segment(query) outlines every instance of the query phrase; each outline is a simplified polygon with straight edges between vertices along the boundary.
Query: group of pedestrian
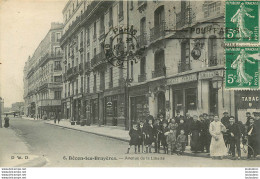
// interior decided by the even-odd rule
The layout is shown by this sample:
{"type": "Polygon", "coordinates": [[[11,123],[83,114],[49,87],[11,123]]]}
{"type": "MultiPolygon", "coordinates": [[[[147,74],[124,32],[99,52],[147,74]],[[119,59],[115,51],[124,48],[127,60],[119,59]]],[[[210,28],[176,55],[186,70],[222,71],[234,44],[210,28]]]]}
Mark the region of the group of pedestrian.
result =
{"type": "Polygon", "coordinates": [[[204,113],[198,116],[196,115],[191,116],[188,112],[184,118],[178,110],[175,118],[169,119],[171,118],[164,119],[164,117],[161,113],[156,120],[150,115],[145,119],[147,120],[133,123],[133,127],[129,133],[131,139],[128,148],[127,153],[129,153],[131,146],[135,146],[135,153],[140,153],[140,148],[142,147],[141,153],[151,153],[152,148],[152,144],[154,144],[154,153],[159,153],[162,148],[165,153],[172,154],[176,153],[179,155],[183,154],[187,145],[190,144],[191,151],[195,153],[202,152],[209,153],[213,159],[220,159],[224,156],[229,154],[233,159],[241,159],[241,151],[240,147],[241,141],[245,144],[248,140],[249,149],[248,147],[248,158],[254,158],[259,154],[260,142],[259,144],[260,122],[259,123],[260,113],[255,113],[253,118],[250,113],[247,113],[247,121],[244,125],[242,122],[235,122],[235,116],[229,116],[228,112],[223,113],[224,116],[220,119],[218,115],[204,113]],[[238,157],[236,158],[236,153],[238,157]]]}

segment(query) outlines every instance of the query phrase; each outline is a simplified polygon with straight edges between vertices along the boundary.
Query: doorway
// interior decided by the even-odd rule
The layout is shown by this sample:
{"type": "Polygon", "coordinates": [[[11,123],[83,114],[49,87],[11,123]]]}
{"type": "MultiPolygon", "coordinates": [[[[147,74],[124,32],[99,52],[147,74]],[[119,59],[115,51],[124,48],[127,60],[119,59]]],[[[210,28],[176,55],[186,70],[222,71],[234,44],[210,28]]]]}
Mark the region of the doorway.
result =
{"type": "Polygon", "coordinates": [[[158,114],[157,112],[158,115],[161,114],[165,117],[165,93],[163,92],[159,92],[158,95],[157,99],[158,103],[157,102],[158,108],[158,114]]]}

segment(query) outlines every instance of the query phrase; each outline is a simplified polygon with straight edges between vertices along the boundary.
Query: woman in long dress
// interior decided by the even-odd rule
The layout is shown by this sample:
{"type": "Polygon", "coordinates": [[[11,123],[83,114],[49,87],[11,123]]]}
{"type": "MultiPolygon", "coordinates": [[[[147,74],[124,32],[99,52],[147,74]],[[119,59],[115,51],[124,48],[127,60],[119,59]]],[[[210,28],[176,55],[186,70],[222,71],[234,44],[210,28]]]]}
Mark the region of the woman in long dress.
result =
{"type": "Polygon", "coordinates": [[[255,63],[254,61],[251,61],[247,58],[249,57],[247,53],[246,53],[244,49],[242,49],[236,60],[232,63],[231,67],[234,69],[237,69],[237,78],[236,82],[239,83],[240,86],[244,84],[250,83],[253,78],[252,76],[248,75],[245,71],[245,63],[247,62],[252,64],[256,64],[255,63]]]}
{"type": "Polygon", "coordinates": [[[214,160],[214,158],[218,158],[223,159],[221,158],[225,155],[227,155],[227,149],[225,145],[222,132],[225,132],[226,130],[225,126],[219,121],[219,117],[218,116],[214,116],[214,121],[210,123],[210,126],[209,131],[212,137],[211,139],[210,150],[210,155],[214,160]]]}
{"type": "Polygon", "coordinates": [[[236,23],[238,28],[238,33],[237,38],[238,36],[239,40],[242,40],[243,38],[247,38],[251,39],[251,34],[252,36],[253,32],[249,30],[245,27],[245,16],[248,16],[250,18],[255,18],[255,17],[250,15],[250,14],[247,13],[250,12],[254,9],[248,8],[246,8],[244,4],[245,3],[241,3],[240,7],[237,11],[235,15],[231,18],[231,22],[236,23]]]}

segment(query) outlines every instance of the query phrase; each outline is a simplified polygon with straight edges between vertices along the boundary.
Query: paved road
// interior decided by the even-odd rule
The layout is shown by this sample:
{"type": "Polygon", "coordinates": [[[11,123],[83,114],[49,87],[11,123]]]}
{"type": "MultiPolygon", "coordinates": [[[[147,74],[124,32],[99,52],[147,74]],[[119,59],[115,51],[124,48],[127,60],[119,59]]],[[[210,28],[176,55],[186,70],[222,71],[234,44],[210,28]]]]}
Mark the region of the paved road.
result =
{"type": "Polygon", "coordinates": [[[65,167],[72,166],[76,167],[95,166],[156,166],[160,167],[165,166],[200,167],[211,166],[216,167],[218,166],[223,167],[228,166],[232,167],[239,166],[241,167],[246,166],[259,166],[259,161],[235,161],[224,159],[226,160],[213,160],[209,158],[204,158],[185,156],[158,154],[125,154],[128,144],[124,142],[117,140],[86,133],[62,128],[56,126],[45,124],[44,121],[35,121],[19,118],[11,119],[11,128],[15,130],[17,133],[28,145],[33,155],[38,155],[46,157],[48,161],[45,166],[50,167],[65,167]]]}

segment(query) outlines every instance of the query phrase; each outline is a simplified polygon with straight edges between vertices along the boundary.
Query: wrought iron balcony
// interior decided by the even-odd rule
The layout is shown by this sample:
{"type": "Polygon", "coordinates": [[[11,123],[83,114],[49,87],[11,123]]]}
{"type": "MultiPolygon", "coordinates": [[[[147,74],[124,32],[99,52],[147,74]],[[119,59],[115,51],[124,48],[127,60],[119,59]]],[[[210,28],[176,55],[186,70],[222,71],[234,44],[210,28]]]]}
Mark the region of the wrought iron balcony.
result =
{"type": "Polygon", "coordinates": [[[188,8],[190,7],[187,8],[183,11],[180,12],[176,14],[176,26],[177,30],[179,28],[185,27],[183,26],[188,26],[195,21],[196,16],[194,12],[193,13],[192,8],[188,8]]]}
{"type": "Polygon", "coordinates": [[[98,54],[93,57],[93,59],[91,59],[91,64],[92,68],[94,68],[101,64],[103,64],[105,61],[105,54],[106,53],[102,52],[98,54]]]}
{"type": "Polygon", "coordinates": [[[162,69],[156,69],[158,70],[152,71],[152,78],[157,78],[158,77],[165,76],[165,71],[162,69]]]}
{"type": "Polygon", "coordinates": [[[178,72],[181,73],[179,72],[184,72],[190,70],[191,70],[191,68],[190,63],[179,62],[178,67],[178,72]]]}
{"type": "Polygon", "coordinates": [[[146,39],[147,34],[148,33],[144,32],[138,36],[137,37],[138,43],[140,47],[142,47],[146,45],[147,45],[147,37],[146,39]]]}
{"type": "Polygon", "coordinates": [[[152,42],[156,40],[165,36],[165,22],[162,22],[160,25],[156,26],[150,30],[150,42],[152,42]]]}
{"type": "Polygon", "coordinates": [[[80,73],[84,72],[83,71],[83,64],[81,62],[78,67],[80,73]]]}
{"type": "Polygon", "coordinates": [[[209,67],[213,66],[217,66],[218,65],[218,61],[217,57],[213,56],[209,58],[208,62],[208,66],[211,66],[209,67]]]}
{"type": "Polygon", "coordinates": [[[138,82],[142,82],[146,81],[146,73],[138,75],[138,82]]]}
{"type": "Polygon", "coordinates": [[[147,5],[147,1],[142,1],[138,0],[138,8],[137,8],[141,14],[143,11],[144,11],[147,5]]]}
{"type": "Polygon", "coordinates": [[[85,69],[86,71],[90,71],[91,69],[90,62],[88,61],[86,62],[85,63],[85,69]]]}

